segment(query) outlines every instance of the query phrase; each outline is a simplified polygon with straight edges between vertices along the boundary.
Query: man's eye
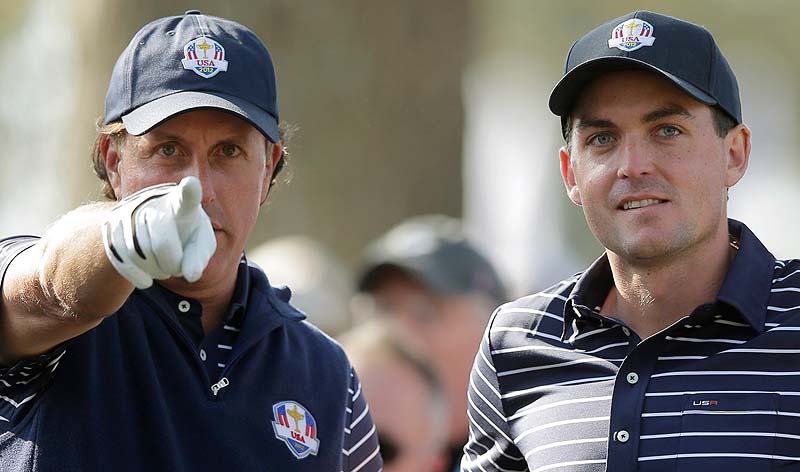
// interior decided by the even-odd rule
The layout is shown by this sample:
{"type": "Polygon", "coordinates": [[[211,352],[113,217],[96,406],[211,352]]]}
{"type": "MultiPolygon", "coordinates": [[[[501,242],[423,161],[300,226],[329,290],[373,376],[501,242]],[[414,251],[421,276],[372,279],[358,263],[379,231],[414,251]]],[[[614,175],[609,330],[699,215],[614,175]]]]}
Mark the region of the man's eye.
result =
{"type": "Polygon", "coordinates": [[[673,126],[663,126],[658,131],[661,136],[668,137],[672,137],[677,136],[681,134],[681,132],[677,127],[673,126]]]}
{"type": "Polygon", "coordinates": [[[177,152],[177,147],[173,144],[165,144],[161,146],[160,151],[162,155],[170,157],[171,156],[175,155],[177,152]]]}
{"type": "Polygon", "coordinates": [[[589,139],[589,145],[607,145],[611,143],[613,139],[610,134],[598,134],[589,139]]]}
{"type": "Polygon", "coordinates": [[[227,144],[222,146],[221,150],[224,156],[229,157],[233,157],[237,155],[239,151],[238,147],[235,145],[229,144],[227,144]]]}

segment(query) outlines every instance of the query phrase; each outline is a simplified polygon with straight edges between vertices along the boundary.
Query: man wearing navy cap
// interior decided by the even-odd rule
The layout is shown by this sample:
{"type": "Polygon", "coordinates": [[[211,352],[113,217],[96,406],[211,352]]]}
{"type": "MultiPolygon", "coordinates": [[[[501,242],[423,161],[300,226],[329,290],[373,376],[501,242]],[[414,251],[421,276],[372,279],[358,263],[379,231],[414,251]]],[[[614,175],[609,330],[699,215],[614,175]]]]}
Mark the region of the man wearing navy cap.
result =
{"type": "Polygon", "coordinates": [[[114,66],[94,152],[94,167],[113,203],[83,205],[55,222],[42,238],[12,237],[0,241],[0,470],[7,471],[219,471],[379,471],[381,466],[377,435],[356,375],[338,344],[304,321],[304,315],[289,305],[289,290],[271,287],[263,272],[243,258],[243,248],[284,160],[273,63],[265,46],[255,34],[238,23],[189,10],[185,15],[158,19],[137,32],[114,66]]]}
{"type": "Polygon", "coordinates": [[[776,260],[745,225],[727,217],[728,190],[744,176],[750,154],[750,131],[743,123],[736,77],[708,30],[688,22],[640,10],[605,23],[578,40],[568,53],[565,75],[551,93],[549,107],[561,119],[566,145],[560,149],[561,171],[569,198],[582,209],[590,229],[607,251],[586,270],[543,291],[499,307],[493,314],[473,367],[469,392],[470,439],[461,467],[466,471],[725,471],[800,470],[800,352],[795,345],[800,324],[800,260],[776,260]]]}

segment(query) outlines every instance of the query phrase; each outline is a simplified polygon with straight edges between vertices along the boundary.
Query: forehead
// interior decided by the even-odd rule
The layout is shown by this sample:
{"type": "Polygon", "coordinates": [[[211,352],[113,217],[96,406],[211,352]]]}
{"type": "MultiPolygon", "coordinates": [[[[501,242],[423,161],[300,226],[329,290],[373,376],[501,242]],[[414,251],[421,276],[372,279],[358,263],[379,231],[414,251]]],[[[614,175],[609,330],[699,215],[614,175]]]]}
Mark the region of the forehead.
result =
{"type": "Polygon", "coordinates": [[[704,108],[711,110],[708,106],[698,101],[661,76],[653,72],[640,70],[624,70],[607,73],[591,82],[584,88],[576,101],[571,116],[578,119],[585,116],[597,117],[611,112],[626,112],[633,115],[640,111],[645,113],[653,109],[670,105],[676,105],[689,110],[704,108]]]}
{"type": "Polygon", "coordinates": [[[259,131],[243,118],[227,112],[213,109],[196,109],[179,114],[167,120],[145,133],[142,137],[152,137],[167,134],[175,136],[208,135],[235,135],[251,137],[263,136],[259,131]]]}

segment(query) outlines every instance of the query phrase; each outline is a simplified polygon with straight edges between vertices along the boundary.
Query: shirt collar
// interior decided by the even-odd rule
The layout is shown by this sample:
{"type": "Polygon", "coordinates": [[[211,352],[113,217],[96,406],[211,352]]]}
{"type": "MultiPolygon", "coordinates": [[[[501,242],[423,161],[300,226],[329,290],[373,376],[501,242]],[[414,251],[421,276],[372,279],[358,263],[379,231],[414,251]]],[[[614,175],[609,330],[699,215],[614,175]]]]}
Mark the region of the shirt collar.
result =
{"type": "Polygon", "coordinates": [[[738,241],[739,248],[730,266],[717,297],[718,301],[724,303],[738,311],[758,333],[763,333],[765,329],[766,309],[771,292],[772,282],[775,265],[775,258],[748,227],[739,221],[729,219],[729,231],[738,241]]]}
{"type": "MultiPolygon", "coordinates": [[[[225,321],[229,321],[237,311],[243,310],[246,314],[249,306],[257,311],[264,311],[264,308],[271,308],[284,318],[299,319],[305,319],[306,315],[288,303],[291,296],[291,291],[287,286],[274,287],[270,284],[264,272],[256,265],[248,260],[243,253],[238,266],[236,283],[225,321]]],[[[166,302],[168,306],[175,307],[182,300],[187,300],[194,304],[198,304],[195,300],[175,293],[155,282],[152,287],[142,291],[153,297],[166,302]]],[[[168,313],[175,314],[170,309],[168,313]]]]}
{"type": "Polygon", "coordinates": [[[258,297],[260,302],[265,295],[268,304],[283,317],[288,319],[301,320],[305,319],[306,315],[301,311],[290,304],[290,300],[292,295],[291,289],[286,285],[274,286],[270,283],[262,268],[253,262],[246,260],[243,255],[242,262],[245,268],[249,273],[249,278],[253,288],[251,298],[258,297]]]}
{"type": "MultiPolygon", "coordinates": [[[[248,272],[247,260],[242,256],[237,269],[237,275],[234,290],[228,310],[224,319],[225,322],[230,321],[237,312],[246,308],[250,292],[251,281],[248,272]]],[[[171,311],[178,316],[188,316],[196,311],[196,316],[200,314],[199,302],[191,298],[181,295],[170,290],[158,283],[154,283],[152,288],[146,290],[152,295],[164,299],[170,307],[177,307],[179,303],[186,301],[190,303],[193,309],[185,312],[177,311],[179,312],[171,311]]]]}
{"type": "MultiPolygon", "coordinates": [[[[732,261],[715,300],[735,309],[759,334],[765,331],[766,309],[771,289],[775,258],[752,232],[742,222],[728,219],[729,233],[737,239],[739,248],[732,261]]],[[[613,285],[613,277],[607,255],[603,254],[579,277],[564,306],[564,327],[562,333],[562,341],[570,338],[588,322],[593,321],[603,324],[597,307],[601,307],[613,285]]]]}
{"type": "Polygon", "coordinates": [[[613,285],[613,277],[606,253],[594,261],[579,277],[568,297],[564,307],[563,319],[564,325],[562,333],[562,341],[569,339],[588,323],[602,324],[602,318],[599,314],[600,309],[613,285]]]}

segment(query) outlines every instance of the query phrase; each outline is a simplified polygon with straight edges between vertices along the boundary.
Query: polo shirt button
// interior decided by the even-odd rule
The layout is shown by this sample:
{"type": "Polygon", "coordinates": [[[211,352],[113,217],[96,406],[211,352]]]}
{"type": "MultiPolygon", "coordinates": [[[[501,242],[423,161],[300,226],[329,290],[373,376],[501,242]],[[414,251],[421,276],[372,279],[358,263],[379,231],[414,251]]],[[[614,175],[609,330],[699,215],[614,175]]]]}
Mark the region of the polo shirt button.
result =
{"type": "Polygon", "coordinates": [[[201,348],[199,352],[200,357],[202,361],[205,361],[207,359],[207,355],[205,350],[201,348]]]}
{"type": "Polygon", "coordinates": [[[621,443],[626,443],[630,438],[629,432],[625,430],[621,430],[616,432],[614,437],[616,441],[620,442],[621,443]]]}
{"type": "Polygon", "coordinates": [[[631,372],[627,374],[626,379],[629,384],[634,385],[638,382],[639,378],[638,374],[634,372],[631,372]]]}
{"type": "Polygon", "coordinates": [[[178,310],[182,313],[187,313],[190,309],[191,306],[189,302],[185,300],[181,300],[178,304],[178,310]]]}
{"type": "Polygon", "coordinates": [[[625,336],[630,336],[630,330],[626,327],[622,327],[622,330],[625,336]]]}

